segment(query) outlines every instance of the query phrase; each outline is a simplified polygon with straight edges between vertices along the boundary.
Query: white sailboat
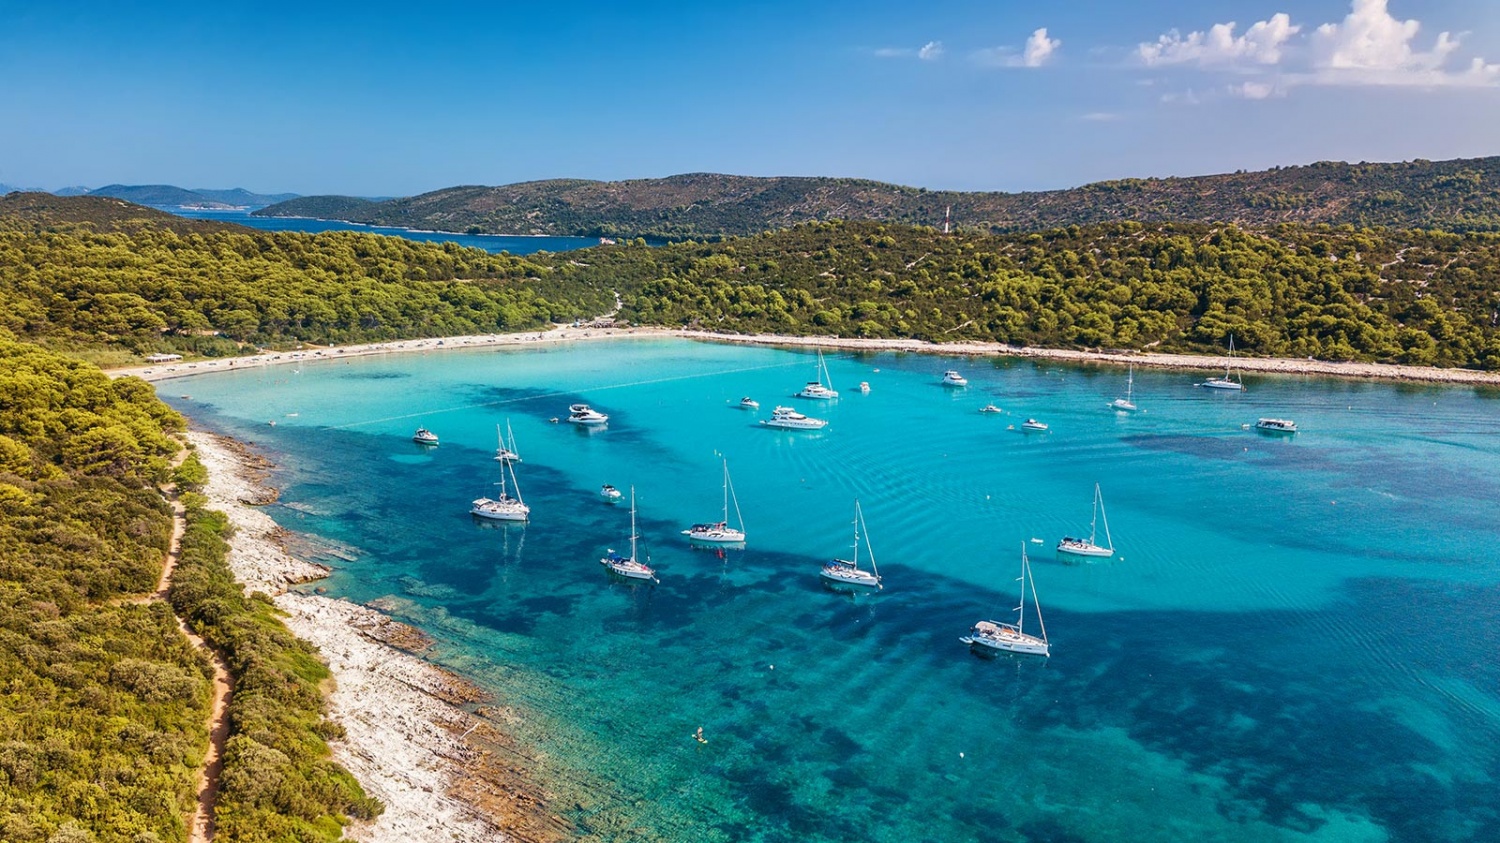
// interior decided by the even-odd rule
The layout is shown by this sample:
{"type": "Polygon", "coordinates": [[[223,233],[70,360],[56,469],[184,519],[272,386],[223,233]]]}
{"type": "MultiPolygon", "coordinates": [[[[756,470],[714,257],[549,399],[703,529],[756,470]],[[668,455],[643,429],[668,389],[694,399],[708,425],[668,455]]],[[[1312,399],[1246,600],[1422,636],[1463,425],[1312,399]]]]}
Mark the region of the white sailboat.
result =
{"type": "Polygon", "coordinates": [[[482,519],[502,521],[524,522],[529,520],[529,506],[522,500],[518,482],[515,477],[512,462],[502,461],[501,472],[500,493],[496,498],[482,497],[472,502],[471,515],[482,519]],[[515,496],[510,495],[506,481],[508,473],[511,485],[515,490],[515,496]]]}
{"type": "Polygon", "coordinates": [[[1016,610],[1018,614],[1017,622],[1013,624],[990,620],[979,621],[971,630],[969,635],[961,638],[961,642],[984,651],[1050,656],[1050,647],[1025,548],[1025,542],[1021,543],[1022,574],[1018,580],[1021,584],[1021,601],[1016,610]],[[1041,633],[1040,637],[1024,632],[1025,597],[1029,584],[1041,633]]]}
{"type": "Polygon", "coordinates": [[[1234,348],[1233,335],[1229,334],[1229,338],[1225,374],[1223,378],[1208,378],[1198,385],[1207,388],[1224,390],[1243,391],[1244,387],[1242,381],[1231,378],[1231,367],[1234,348]]]}
{"type": "Polygon", "coordinates": [[[730,544],[744,542],[746,537],[742,517],[732,485],[727,467],[727,458],[723,464],[723,487],[724,495],[723,516],[720,522],[694,524],[688,529],[682,531],[691,541],[721,544],[730,544]],[[729,526],[728,515],[732,500],[739,528],[729,526]]]}
{"type": "Polygon", "coordinates": [[[633,485],[631,491],[631,512],[630,555],[625,558],[612,549],[607,550],[607,555],[599,560],[611,573],[626,579],[649,580],[660,583],[652,568],[638,560],[637,542],[639,538],[636,527],[636,505],[633,485]]]}
{"type": "Polygon", "coordinates": [[[522,459],[516,449],[514,436],[509,421],[507,419],[505,436],[501,434],[497,423],[497,434],[498,444],[494,459],[501,462],[521,462],[522,459]]]}
{"type": "Polygon", "coordinates": [[[1127,412],[1132,412],[1138,409],[1137,405],[1133,401],[1133,364],[1130,364],[1128,372],[1127,383],[1127,392],[1125,398],[1116,398],[1109,406],[1116,411],[1127,412]]]}
{"type": "Polygon", "coordinates": [[[1099,484],[1096,483],[1090,533],[1087,539],[1071,537],[1064,537],[1056,547],[1058,553],[1076,556],[1108,558],[1114,555],[1110,533],[1099,484]],[[1106,546],[1100,546],[1096,544],[1097,525],[1102,520],[1106,536],[1106,546]]]}
{"type": "Polygon", "coordinates": [[[858,499],[855,499],[854,535],[852,560],[837,558],[831,560],[822,567],[819,575],[826,581],[839,585],[883,589],[882,579],[879,574],[858,499]],[[866,571],[859,567],[859,555],[862,533],[866,553],[869,558],[870,570],[866,571]]]}
{"type": "Polygon", "coordinates": [[[818,359],[816,379],[807,383],[794,397],[817,399],[834,399],[839,397],[839,393],[832,389],[831,379],[821,349],[817,353],[818,359]]]}

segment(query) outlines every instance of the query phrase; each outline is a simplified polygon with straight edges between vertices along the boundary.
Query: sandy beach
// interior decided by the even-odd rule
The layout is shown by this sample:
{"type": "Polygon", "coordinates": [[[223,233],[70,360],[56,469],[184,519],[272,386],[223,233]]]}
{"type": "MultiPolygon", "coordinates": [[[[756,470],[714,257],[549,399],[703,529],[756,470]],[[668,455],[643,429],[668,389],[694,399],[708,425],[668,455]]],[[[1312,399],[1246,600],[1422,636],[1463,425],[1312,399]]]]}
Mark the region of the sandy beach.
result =
{"type": "Polygon", "coordinates": [[[253,503],[269,498],[239,442],[193,430],[188,437],[211,476],[205,492],[214,508],[226,513],[235,527],[228,563],[245,587],[272,595],[292,633],[318,647],[334,676],[328,715],[344,726],[348,737],[332,744],[334,757],[357,777],[368,793],[384,801],[387,810],[373,822],[352,824],[346,832],[350,839],[374,843],[437,839],[462,843],[503,840],[547,841],[561,839],[567,824],[548,812],[545,796],[515,759],[520,753],[490,723],[470,713],[465,706],[484,700],[480,690],[405,650],[419,649],[425,642],[423,634],[371,608],[336,599],[288,590],[289,585],[320,579],[329,569],[294,557],[284,549],[283,530],[253,503]]]}
{"type": "MultiPolygon", "coordinates": [[[[790,347],[813,347],[859,351],[894,351],[945,355],[1021,357],[1068,362],[1212,372],[1224,369],[1225,358],[1220,356],[1030,348],[983,342],[932,343],[913,339],[875,339],[765,334],[745,335],[694,330],[641,327],[615,328],[558,326],[546,331],[409,340],[306,349],[241,357],[111,369],[110,376],[135,375],[151,382],[209,372],[390,354],[508,346],[528,346],[632,337],[643,338],[681,337],[703,341],[790,347]]],[[[1250,373],[1366,379],[1462,385],[1500,385],[1500,372],[1374,363],[1316,361],[1307,359],[1238,357],[1233,360],[1235,370],[1250,373]]]]}

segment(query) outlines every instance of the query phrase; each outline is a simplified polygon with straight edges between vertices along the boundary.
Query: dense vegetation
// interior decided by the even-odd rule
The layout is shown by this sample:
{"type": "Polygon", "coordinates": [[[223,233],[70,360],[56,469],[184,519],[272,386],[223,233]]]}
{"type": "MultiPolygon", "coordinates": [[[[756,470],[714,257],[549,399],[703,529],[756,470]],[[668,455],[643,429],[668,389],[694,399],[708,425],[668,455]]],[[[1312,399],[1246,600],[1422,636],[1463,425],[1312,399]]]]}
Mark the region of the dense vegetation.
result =
{"type": "Polygon", "coordinates": [[[685,243],[652,249],[638,243],[590,250],[587,266],[558,262],[564,274],[588,283],[615,282],[624,294],[623,316],[644,324],[695,325],[714,330],[953,340],[979,339],[1049,347],[1151,348],[1164,351],[1223,351],[1229,333],[1248,354],[1382,361],[1500,369],[1500,235],[1399,232],[1287,225],[1264,231],[1201,224],[1145,226],[1129,222],[1005,236],[945,236],[931,229],[876,224],[827,222],[712,244],[685,243]]]}
{"type": "Polygon", "coordinates": [[[446,244],[428,244],[369,234],[337,232],[316,235],[263,231],[189,220],[108,199],[63,199],[16,193],[0,202],[0,326],[45,345],[66,349],[120,347],[139,352],[164,350],[211,355],[233,354],[245,343],[346,342],[521,330],[608,310],[613,300],[603,288],[558,284],[549,267],[516,257],[446,244]]]}
{"type": "Polygon", "coordinates": [[[1020,193],[934,191],[855,179],[774,177],[766,178],[703,174],[614,182],[562,179],[489,187],[463,186],[382,202],[349,201],[344,197],[304,197],[257,211],[266,216],[311,216],[377,224],[460,232],[700,239],[750,235],[812,220],[857,219],[938,226],[951,206],[954,224],[967,231],[996,233],[1039,230],[1067,225],[1129,220],[1145,222],[1219,222],[1261,227],[1287,222],[1476,231],[1500,231],[1500,156],[1490,158],[1367,164],[1329,162],[1264,171],[1181,178],[1113,180],[1066,190],[1020,193]]]}
{"type": "Polygon", "coordinates": [[[168,477],[168,457],[178,449],[165,433],[181,428],[181,418],[158,401],[150,387],[137,379],[110,380],[93,367],[54,355],[0,331],[0,841],[161,841],[185,839],[185,819],[193,804],[193,778],[207,744],[208,668],[179,633],[168,605],[131,603],[124,598],[151,592],[160,571],[170,532],[170,514],[153,484],[168,477]]]}
{"type": "Polygon", "coordinates": [[[368,819],[382,812],[381,803],[366,796],[354,778],[330,759],[326,739],[342,736],[342,727],[324,718],[320,683],[330,675],[310,646],[291,635],[277,618],[273,603],[262,593],[246,596],[226,563],[228,524],[222,513],[205,510],[200,496],[189,493],[183,497],[188,506],[188,527],[170,591],[172,604],[206,640],[224,655],[237,682],[229,710],[232,732],[227,744],[216,811],[218,840],[239,843],[291,840],[309,843],[340,838],[344,815],[368,819]]]}

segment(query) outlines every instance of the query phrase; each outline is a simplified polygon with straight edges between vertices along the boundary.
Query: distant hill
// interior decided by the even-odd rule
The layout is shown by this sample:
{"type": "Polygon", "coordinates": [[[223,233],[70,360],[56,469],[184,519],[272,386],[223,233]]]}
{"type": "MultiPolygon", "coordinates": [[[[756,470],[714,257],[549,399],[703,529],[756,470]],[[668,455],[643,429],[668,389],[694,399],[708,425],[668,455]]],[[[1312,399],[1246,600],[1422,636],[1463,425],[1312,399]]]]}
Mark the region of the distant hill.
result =
{"type": "Polygon", "coordinates": [[[90,191],[86,195],[111,197],[143,205],[170,206],[215,204],[241,206],[268,205],[296,198],[298,194],[256,194],[240,188],[228,189],[187,189],[170,185],[129,185],[113,184],[90,191]]]}
{"type": "Polygon", "coordinates": [[[35,192],[37,188],[29,188],[19,187],[7,184],[0,183],[0,196],[14,192],[35,192]]]}
{"type": "Polygon", "coordinates": [[[180,234],[213,232],[228,230],[246,231],[246,227],[212,221],[191,219],[105,196],[85,196],[61,197],[45,192],[25,192],[0,196],[0,230],[38,230],[84,223],[100,231],[137,231],[148,228],[170,230],[180,234]]]}
{"type": "Polygon", "coordinates": [[[70,186],[51,191],[55,196],[66,197],[86,195],[93,189],[83,186],[70,186]]]}
{"type": "Polygon", "coordinates": [[[328,195],[301,197],[281,202],[251,213],[257,216],[294,217],[356,221],[380,203],[374,200],[357,197],[328,195]],[[273,209],[275,213],[264,213],[273,209]]]}
{"type": "Polygon", "coordinates": [[[675,239],[746,235],[821,219],[866,219],[941,227],[948,207],[958,228],[1003,233],[1121,220],[1223,222],[1257,226],[1287,222],[1500,231],[1500,156],[1491,158],[1368,164],[1329,162],[1252,172],[1180,178],[1115,180],[1064,190],[1022,193],[934,191],[865,180],[809,177],[750,177],[702,173],[615,182],[563,179],[520,183],[500,187],[462,186],[385,202],[349,203],[346,197],[307,197],[256,211],[263,216],[319,216],[364,223],[461,232],[593,236],[652,236],[675,239]]]}

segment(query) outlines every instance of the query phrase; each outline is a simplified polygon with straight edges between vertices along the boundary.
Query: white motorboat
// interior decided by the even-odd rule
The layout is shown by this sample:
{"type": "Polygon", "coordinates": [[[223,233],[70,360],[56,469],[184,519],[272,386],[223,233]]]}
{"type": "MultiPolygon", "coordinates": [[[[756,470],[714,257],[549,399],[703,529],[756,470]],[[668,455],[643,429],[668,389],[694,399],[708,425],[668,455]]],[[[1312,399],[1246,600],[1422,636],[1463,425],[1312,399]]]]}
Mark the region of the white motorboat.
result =
{"type": "Polygon", "coordinates": [[[756,410],[760,408],[759,402],[748,396],[741,399],[738,405],[741,409],[756,410]]]}
{"type": "Polygon", "coordinates": [[[985,414],[999,414],[1003,412],[1001,408],[991,403],[989,403],[979,409],[979,412],[985,414]]]}
{"type": "Polygon", "coordinates": [[[599,560],[612,574],[626,579],[647,580],[659,582],[653,569],[638,560],[637,542],[639,537],[636,528],[636,506],[633,486],[631,492],[631,516],[630,553],[628,557],[621,555],[612,549],[608,549],[606,556],[599,560]]]}
{"type": "Polygon", "coordinates": [[[877,568],[858,498],[855,503],[853,558],[849,560],[835,558],[824,564],[819,575],[828,583],[843,586],[883,589],[883,584],[877,568]],[[859,567],[859,553],[862,540],[870,563],[870,570],[866,571],[859,567]]]}
{"type": "Polygon", "coordinates": [[[1298,429],[1296,424],[1293,420],[1272,418],[1259,418],[1254,427],[1261,432],[1272,433],[1296,433],[1298,429]]]}
{"type": "Polygon", "coordinates": [[[1225,374],[1223,378],[1214,377],[1205,379],[1199,386],[1213,389],[1235,391],[1243,391],[1244,387],[1242,381],[1234,379],[1231,374],[1231,370],[1234,346],[1232,333],[1229,337],[1228,347],[1229,351],[1226,360],[1225,374]]]}
{"type": "Polygon", "coordinates": [[[724,494],[723,517],[720,522],[694,524],[688,529],[682,531],[691,541],[718,544],[733,544],[745,542],[746,536],[743,527],[743,520],[731,482],[725,458],[723,468],[723,488],[724,494]],[[730,526],[728,515],[731,501],[733,501],[738,528],[730,526]]]}
{"type": "Polygon", "coordinates": [[[995,653],[1003,652],[1050,657],[1050,648],[1024,544],[1022,541],[1022,575],[1018,580],[1021,584],[1021,602],[1017,608],[1018,618],[1015,624],[991,620],[984,620],[976,623],[967,636],[959,640],[978,650],[995,653]],[[1040,637],[1024,632],[1025,598],[1029,584],[1041,632],[1040,637]]]}
{"type": "Polygon", "coordinates": [[[502,435],[497,424],[497,432],[498,445],[494,459],[501,462],[521,462],[522,459],[516,449],[514,435],[508,419],[506,425],[506,435],[502,435]]]}
{"type": "Polygon", "coordinates": [[[1075,556],[1108,558],[1113,556],[1114,552],[1101,492],[1099,485],[1096,482],[1090,533],[1088,538],[1064,537],[1056,547],[1058,553],[1075,556]],[[1096,544],[1097,525],[1102,520],[1106,535],[1106,546],[1100,546],[1096,544]]]}
{"type": "Polygon", "coordinates": [[[858,386],[859,392],[862,394],[868,394],[872,391],[868,381],[861,381],[858,386]]]}
{"type": "Polygon", "coordinates": [[[529,506],[525,504],[521,496],[519,485],[515,478],[513,464],[507,461],[502,461],[500,486],[500,493],[496,498],[482,497],[472,502],[471,515],[487,520],[521,522],[529,520],[529,506]],[[515,490],[515,496],[510,495],[506,481],[508,473],[511,485],[515,490]]]}
{"type": "Polygon", "coordinates": [[[1048,425],[1033,418],[1028,418],[1020,426],[1024,432],[1045,432],[1049,430],[1048,425]]]}
{"type": "Polygon", "coordinates": [[[597,426],[607,424],[609,416],[599,412],[582,403],[571,405],[567,421],[571,423],[588,426],[597,426]]]}
{"type": "Polygon", "coordinates": [[[958,387],[966,387],[969,383],[967,379],[954,370],[948,370],[943,375],[941,382],[943,386],[958,387]]]}
{"type": "Polygon", "coordinates": [[[434,446],[439,445],[439,438],[436,434],[424,427],[419,427],[414,433],[412,438],[415,443],[423,445],[434,446]]]}
{"type": "Polygon", "coordinates": [[[789,407],[777,406],[769,420],[759,420],[761,425],[773,428],[795,430],[817,430],[826,426],[828,421],[809,417],[789,407]]]}
{"type": "Polygon", "coordinates": [[[832,389],[831,379],[821,350],[818,350],[817,378],[807,383],[802,390],[796,393],[794,397],[814,399],[835,399],[839,397],[839,393],[832,389]]]}
{"type": "Polygon", "coordinates": [[[1138,409],[1137,405],[1133,402],[1133,364],[1130,364],[1127,380],[1127,392],[1125,397],[1115,399],[1109,404],[1110,408],[1122,412],[1133,412],[1138,409]]]}
{"type": "Polygon", "coordinates": [[[623,496],[621,492],[615,487],[609,484],[604,484],[601,488],[600,493],[600,497],[607,502],[613,503],[619,501],[623,496]]]}

